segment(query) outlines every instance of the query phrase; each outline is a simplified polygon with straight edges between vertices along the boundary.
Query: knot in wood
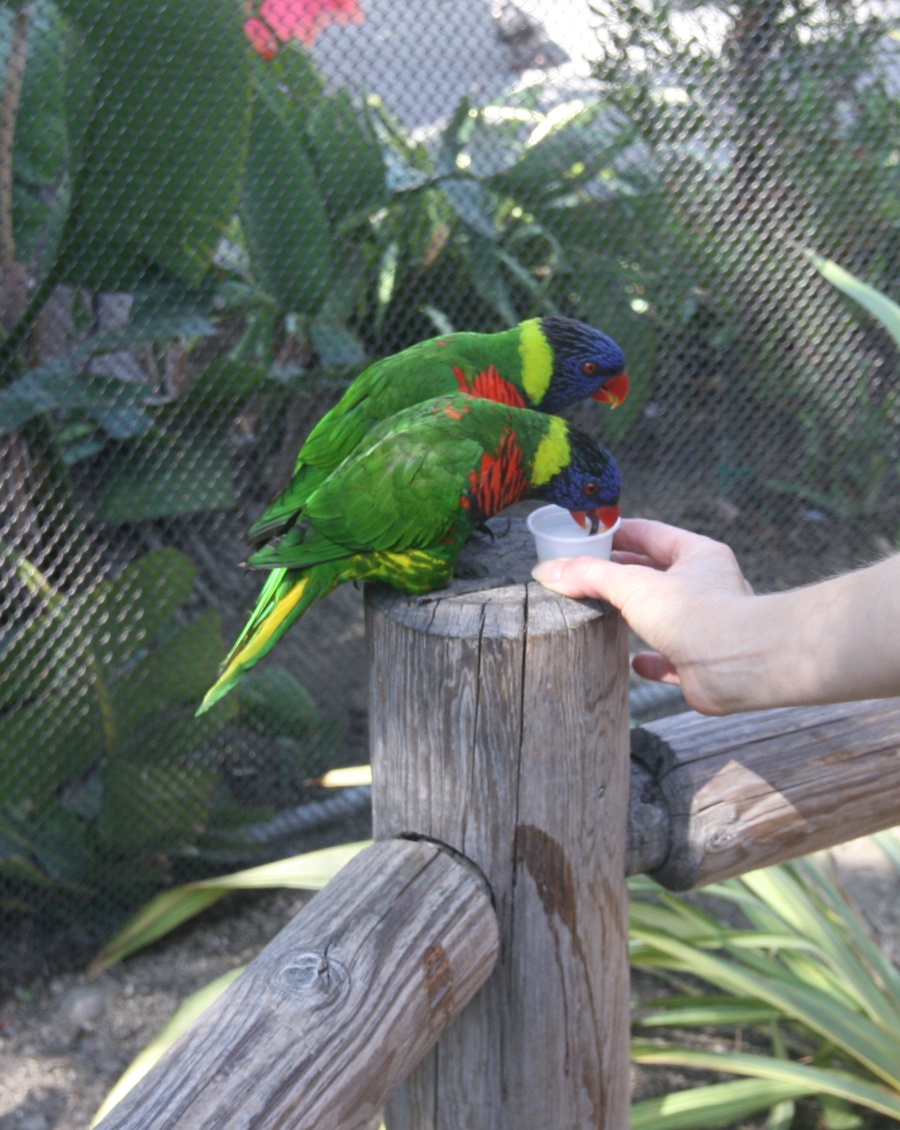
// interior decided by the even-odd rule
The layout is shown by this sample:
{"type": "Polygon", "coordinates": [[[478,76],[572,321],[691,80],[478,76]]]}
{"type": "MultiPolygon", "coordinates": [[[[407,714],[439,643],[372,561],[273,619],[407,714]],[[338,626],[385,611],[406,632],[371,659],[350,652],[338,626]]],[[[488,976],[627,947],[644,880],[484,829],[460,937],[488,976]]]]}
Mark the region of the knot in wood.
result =
{"type": "Polygon", "coordinates": [[[284,994],[301,1000],[306,1008],[319,1008],[335,1004],[342,1000],[349,988],[350,977],[347,968],[339,961],[324,951],[307,951],[290,955],[275,976],[275,985],[284,994]]]}

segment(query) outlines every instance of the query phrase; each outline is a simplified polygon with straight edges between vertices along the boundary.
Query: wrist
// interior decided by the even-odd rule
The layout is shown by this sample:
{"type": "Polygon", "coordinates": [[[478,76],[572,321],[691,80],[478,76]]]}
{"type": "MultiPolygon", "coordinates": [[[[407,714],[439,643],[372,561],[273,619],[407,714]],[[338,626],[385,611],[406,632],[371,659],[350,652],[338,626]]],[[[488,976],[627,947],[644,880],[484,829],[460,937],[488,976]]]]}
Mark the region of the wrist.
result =
{"type": "Polygon", "coordinates": [[[716,713],[797,705],[810,705],[900,694],[900,556],[879,564],[797,590],[739,599],[730,614],[722,617],[717,660],[708,672],[715,677],[712,693],[716,713]]]}
{"type": "Polygon", "coordinates": [[[818,675],[814,663],[810,663],[806,642],[796,627],[805,623],[802,590],[762,595],[735,596],[717,610],[710,652],[681,675],[699,709],[713,714],[727,714],[814,700],[818,675]]]}

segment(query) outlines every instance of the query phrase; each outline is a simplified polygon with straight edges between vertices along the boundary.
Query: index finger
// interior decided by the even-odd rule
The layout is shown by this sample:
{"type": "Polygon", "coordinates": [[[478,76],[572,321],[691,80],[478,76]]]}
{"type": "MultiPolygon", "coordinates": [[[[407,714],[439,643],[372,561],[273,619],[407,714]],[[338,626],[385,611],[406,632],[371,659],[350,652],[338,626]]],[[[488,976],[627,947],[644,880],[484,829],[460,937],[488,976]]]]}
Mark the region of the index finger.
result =
{"type": "Polygon", "coordinates": [[[707,548],[713,543],[709,538],[658,521],[645,519],[623,519],[614,539],[614,548],[644,557],[657,568],[666,569],[692,551],[707,548]]]}

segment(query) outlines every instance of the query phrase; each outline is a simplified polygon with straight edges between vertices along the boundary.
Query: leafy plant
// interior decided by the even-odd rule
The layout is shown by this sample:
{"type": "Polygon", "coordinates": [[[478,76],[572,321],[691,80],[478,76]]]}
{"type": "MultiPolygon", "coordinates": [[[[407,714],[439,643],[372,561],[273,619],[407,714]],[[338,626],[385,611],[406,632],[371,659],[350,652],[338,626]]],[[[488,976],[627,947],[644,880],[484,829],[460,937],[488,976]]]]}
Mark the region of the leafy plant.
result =
{"type": "MultiPolygon", "coordinates": [[[[841,450],[841,422],[858,408],[850,377],[871,373],[880,360],[880,345],[857,332],[842,303],[809,269],[803,246],[840,247],[842,262],[891,288],[897,269],[897,169],[893,155],[900,113],[884,43],[891,21],[863,13],[858,5],[757,0],[707,5],[702,16],[676,0],[653,5],[652,13],[631,0],[596,0],[604,31],[596,72],[609,100],[637,134],[629,164],[643,169],[643,180],[627,177],[638,189],[629,200],[599,198],[595,210],[626,251],[658,342],[659,371],[651,376],[661,412],[671,405],[671,429],[682,423],[688,452],[695,416],[674,408],[689,395],[712,425],[705,453],[724,493],[745,506],[758,506],[766,478],[814,483],[803,462],[808,426],[823,432],[823,447],[850,462],[860,449],[841,450]],[[615,222],[626,207],[634,217],[631,223],[615,222]]],[[[880,477],[875,465],[867,473],[867,485],[880,477]]],[[[696,468],[685,458],[685,473],[696,468]]]]}
{"type": "MultiPolygon", "coordinates": [[[[122,523],[234,506],[227,433],[248,404],[262,414],[265,443],[278,443],[285,398],[318,371],[346,376],[372,355],[388,353],[448,326],[491,330],[540,312],[563,312],[611,326],[639,368],[653,352],[653,334],[634,300],[635,274],[610,239],[590,186],[603,181],[605,198],[635,195],[617,164],[634,133],[603,99],[550,103],[538,87],[476,109],[464,100],[437,137],[413,141],[373,99],[359,105],[345,90],[329,91],[309,54],[294,44],[256,57],[239,26],[240,8],[189,0],[171,20],[145,0],[130,0],[116,15],[126,34],[106,36],[100,5],[32,0],[25,40],[9,9],[0,7],[0,36],[26,56],[22,100],[15,109],[13,246],[7,252],[29,262],[40,283],[0,348],[0,433],[37,428],[41,449],[65,465],[102,466],[103,490],[94,501],[101,521],[122,523]],[[20,346],[60,283],[126,291],[132,296],[128,327],[114,335],[91,334],[64,353],[33,363],[20,346]],[[97,357],[120,350],[142,351],[138,380],[98,375],[97,357]],[[184,67],[185,45],[206,63],[184,67]]],[[[640,388],[610,426],[624,432],[641,406],[640,388]]]]}
{"type": "MultiPolygon", "coordinates": [[[[638,1105],[634,1125],[661,1130],[683,1127],[719,1127],[738,1117],[788,1104],[780,1113],[778,1125],[790,1126],[791,1101],[805,1094],[819,1098],[825,1125],[840,1128],[862,1125],[854,1110],[861,1107],[893,1119],[900,1118],[900,971],[874,943],[864,920],[842,891],[827,861],[813,857],[759,871],[706,888],[704,893],[730,902],[750,924],[737,928],[688,899],[663,892],[647,879],[632,880],[631,940],[633,965],[663,979],[677,993],[656,1002],[637,1022],[643,1029],[666,1029],[666,1040],[634,1042],[633,1055],[636,1063],[673,1065],[728,1072],[747,1077],[746,1084],[716,1083],[638,1105]],[[749,1028],[761,1051],[710,1052],[682,1046],[677,1033],[699,1028],[727,1034],[749,1028]]],[[[897,837],[881,838],[890,848],[897,859],[897,837]]]]}
{"type": "Polygon", "coordinates": [[[209,611],[189,620],[183,616],[197,570],[189,559],[174,549],[153,550],[113,578],[76,597],[54,589],[29,561],[9,553],[37,608],[27,625],[0,638],[0,883],[27,903],[26,890],[39,888],[65,906],[108,893],[131,903],[187,866],[202,865],[203,854],[237,825],[267,815],[267,811],[242,808],[228,790],[221,749],[214,740],[228,724],[237,721],[278,747],[278,756],[289,759],[299,779],[328,765],[334,734],[324,733],[306,693],[287,673],[273,668],[249,683],[246,697],[196,719],[194,709],[224,657],[217,612],[209,611]]]}
{"type": "MultiPolygon", "coordinates": [[[[798,413],[804,452],[801,477],[796,481],[770,479],[768,485],[779,492],[791,494],[831,515],[848,518],[896,511],[897,463],[900,454],[897,439],[900,416],[900,399],[892,381],[887,381],[876,371],[872,373],[862,372],[845,395],[842,414],[834,421],[811,396],[810,407],[798,413]]],[[[824,278],[871,313],[900,347],[900,307],[885,295],[866,284],[830,260],[809,253],[809,259],[824,278]]]]}

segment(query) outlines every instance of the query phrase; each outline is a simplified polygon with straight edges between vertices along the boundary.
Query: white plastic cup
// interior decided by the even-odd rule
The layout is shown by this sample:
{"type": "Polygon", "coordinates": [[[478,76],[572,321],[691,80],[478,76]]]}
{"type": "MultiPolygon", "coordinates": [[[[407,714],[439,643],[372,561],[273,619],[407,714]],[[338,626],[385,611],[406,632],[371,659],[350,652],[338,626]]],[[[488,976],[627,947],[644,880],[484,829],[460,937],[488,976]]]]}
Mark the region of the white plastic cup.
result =
{"type": "Polygon", "coordinates": [[[575,557],[584,555],[610,560],[614,535],[620,524],[620,519],[608,529],[590,535],[572,517],[568,510],[555,505],[547,505],[531,512],[527,518],[527,525],[534,538],[538,560],[542,561],[562,557],[575,557]]]}

